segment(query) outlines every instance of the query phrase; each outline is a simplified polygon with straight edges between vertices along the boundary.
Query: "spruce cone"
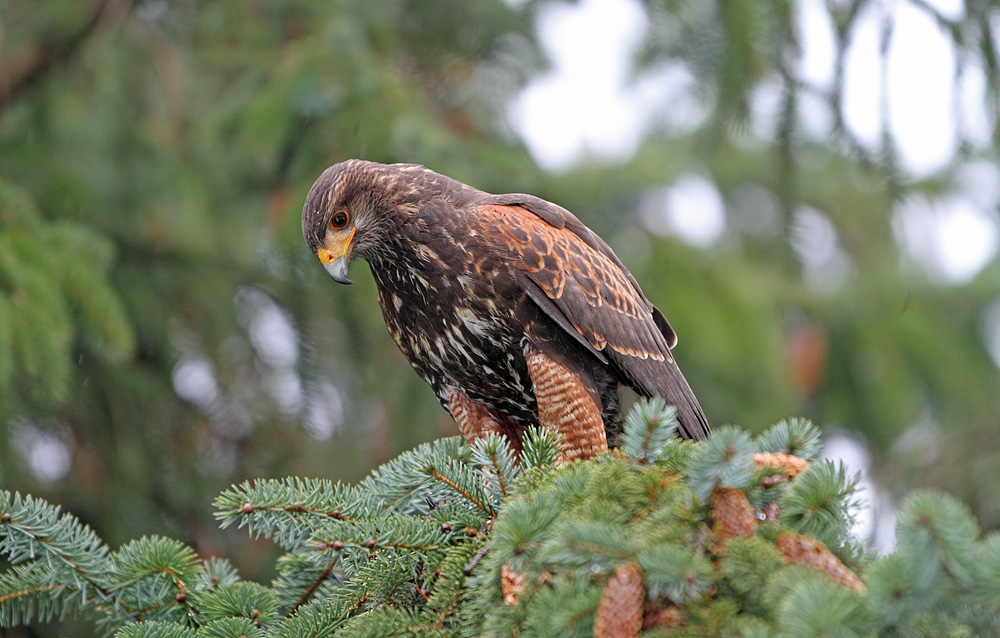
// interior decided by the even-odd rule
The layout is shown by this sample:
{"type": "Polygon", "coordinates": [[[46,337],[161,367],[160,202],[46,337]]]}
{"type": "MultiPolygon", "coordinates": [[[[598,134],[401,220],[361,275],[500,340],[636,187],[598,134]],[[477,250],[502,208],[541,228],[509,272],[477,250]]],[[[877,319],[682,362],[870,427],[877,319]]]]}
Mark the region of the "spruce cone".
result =
{"type": "Polygon", "coordinates": [[[676,606],[670,605],[663,607],[658,607],[653,604],[647,604],[644,612],[643,623],[643,629],[679,627],[683,624],[683,617],[680,611],[676,606]]]}
{"type": "Polygon", "coordinates": [[[740,489],[717,487],[712,490],[710,500],[712,507],[712,514],[715,525],[714,530],[716,538],[720,541],[736,536],[754,536],[757,524],[756,516],[744,493],[740,489]]]}
{"type": "Polygon", "coordinates": [[[864,592],[865,586],[859,577],[848,569],[837,557],[828,550],[822,542],[807,536],[790,532],[782,532],[778,537],[775,543],[777,549],[789,563],[810,566],[822,572],[828,577],[842,586],[849,587],[860,593],[864,592]]]}
{"type": "Polygon", "coordinates": [[[780,507],[777,503],[772,502],[766,504],[761,508],[761,512],[764,516],[766,521],[774,524],[778,524],[778,520],[781,512],[780,507]]]}
{"type": "Polygon", "coordinates": [[[509,605],[516,605],[518,602],[518,598],[524,588],[524,574],[511,569],[504,563],[501,570],[501,589],[504,601],[509,605]]]}
{"type": "Polygon", "coordinates": [[[594,618],[594,638],[631,638],[638,635],[643,626],[643,608],[645,593],[642,581],[642,570],[634,563],[625,563],[617,566],[607,584],[594,618]]]}
{"type": "Polygon", "coordinates": [[[807,461],[797,456],[785,453],[775,452],[760,452],[752,455],[757,471],[767,468],[780,472],[786,480],[790,480],[809,466],[807,461]]]}

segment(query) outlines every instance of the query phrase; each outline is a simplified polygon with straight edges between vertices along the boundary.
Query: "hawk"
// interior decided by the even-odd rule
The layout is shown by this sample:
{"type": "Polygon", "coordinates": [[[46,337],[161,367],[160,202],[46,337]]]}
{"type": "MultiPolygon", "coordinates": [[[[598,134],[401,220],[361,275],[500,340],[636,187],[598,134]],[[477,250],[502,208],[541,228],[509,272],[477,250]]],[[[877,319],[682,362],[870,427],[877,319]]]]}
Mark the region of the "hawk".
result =
{"type": "Polygon", "coordinates": [[[468,442],[489,432],[503,433],[517,450],[525,428],[536,424],[558,431],[562,437],[562,460],[589,458],[606,449],[622,429],[620,385],[628,386],[644,397],[658,396],[676,407],[681,436],[700,440],[710,433],[706,417],[670,352],[677,338],[661,312],[647,300],[636,281],[607,244],[565,208],[526,194],[492,195],[418,165],[348,160],[327,168],[312,186],[304,204],[302,226],[305,242],[335,281],[349,285],[348,263],[359,258],[368,262],[378,290],[379,304],[389,332],[414,369],[429,384],[468,442]]]}

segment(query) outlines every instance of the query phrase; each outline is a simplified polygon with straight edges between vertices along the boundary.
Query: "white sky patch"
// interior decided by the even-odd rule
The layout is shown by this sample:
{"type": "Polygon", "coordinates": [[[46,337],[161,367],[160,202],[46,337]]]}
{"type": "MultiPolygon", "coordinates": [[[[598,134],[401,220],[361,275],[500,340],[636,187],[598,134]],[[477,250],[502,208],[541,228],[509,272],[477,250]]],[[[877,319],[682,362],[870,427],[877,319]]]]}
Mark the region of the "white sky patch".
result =
{"type": "Polygon", "coordinates": [[[249,339],[257,355],[267,366],[262,375],[265,390],[284,414],[293,415],[302,410],[304,395],[301,378],[295,369],[299,356],[299,335],[288,313],[266,293],[253,287],[243,287],[238,290],[234,300],[239,320],[246,330],[249,339]]]}
{"type": "Polygon", "coordinates": [[[718,190],[712,182],[700,175],[690,173],[679,176],[671,186],[654,189],[644,198],[640,212],[646,228],[659,235],[674,235],[687,243],[700,248],[707,248],[713,245],[720,239],[726,228],[725,204],[718,190]]]}
{"type": "Polygon", "coordinates": [[[962,121],[962,128],[961,132],[965,139],[976,146],[985,147],[990,143],[991,132],[995,122],[996,115],[987,109],[988,100],[986,92],[986,76],[982,68],[977,64],[965,64],[959,87],[961,94],[960,106],[962,121]]]}
{"type": "Polygon", "coordinates": [[[952,195],[932,201],[922,197],[913,197],[901,203],[893,213],[892,225],[898,241],[913,260],[927,268],[931,274],[951,284],[962,284],[974,277],[996,253],[999,239],[997,223],[993,216],[985,213],[966,197],[958,195],[952,195]]]}
{"type": "Polygon", "coordinates": [[[988,351],[996,366],[1000,369],[1000,298],[989,305],[984,312],[982,318],[982,331],[983,339],[988,351]]]}
{"type": "Polygon", "coordinates": [[[291,368],[276,368],[268,372],[264,373],[265,387],[276,404],[283,413],[289,416],[296,415],[302,406],[303,394],[302,382],[298,374],[291,368]]]}
{"type": "Polygon", "coordinates": [[[305,404],[305,412],[303,422],[306,429],[315,439],[324,440],[329,438],[344,425],[345,410],[344,401],[341,393],[336,386],[329,382],[323,381],[310,386],[305,404]]]}
{"type": "Polygon", "coordinates": [[[798,120],[806,134],[817,140],[827,140],[832,136],[834,122],[832,109],[827,101],[821,96],[810,93],[803,93],[798,96],[797,114],[798,120]]]}
{"type": "Polygon", "coordinates": [[[997,210],[1000,206],[1000,168],[995,163],[984,160],[977,160],[963,164],[958,170],[954,180],[958,191],[968,198],[982,210],[997,210]]]}
{"type": "Polygon", "coordinates": [[[245,325],[250,339],[256,352],[268,365],[278,368],[289,368],[295,365],[299,354],[298,334],[285,311],[266,293],[251,287],[244,287],[237,292],[235,300],[240,321],[245,325]]]}
{"type": "Polygon", "coordinates": [[[666,60],[636,78],[634,86],[630,92],[643,106],[643,110],[651,113],[652,117],[644,119],[644,133],[652,126],[661,125],[674,134],[686,133],[694,130],[703,123],[709,115],[708,108],[698,98],[697,80],[686,63],[678,60],[666,60]]]}
{"type": "Polygon", "coordinates": [[[962,19],[965,14],[965,4],[963,0],[925,0],[927,4],[931,6],[945,18],[956,21],[962,19]]]}
{"type": "Polygon", "coordinates": [[[738,231],[757,238],[770,238],[776,236],[783,228],[783,222],[781,218],[781,204],[776,194],[758,184],[748,183],[737,187],[730,195],[731,221],[738,231]]]}
{"type": "Polygon", "coordinates": [[[18,419],[14,425],[12,441],[22,458],[27,462],[27,466],[32,475],[41,482],[53,482],[63,479],[68,473],[72,464],[72,438],[63,437],[38,427],[33,423],[25,419],[18,419]]]}
{"type": "MultiPolygon", "coordinates": [[[[847,127],[866,148],[875,151],[882,143],[883,99],[889,129],[904,168],[919,178],[943,167],[954,157],[958,142],[953,79],[956,52],[949,38],[928,13],[909,2],[870,4],[857,20],[851,33],[845,60],[842,114],[847,127]],[[889,22],[892,26],[884,69],[879,50],[883,26],[889,22]]],[[[801,53],[796,68],[799,78],[822,91],[832,90],[835,70],[835,42],[832,18],[821,0],[804,0],[799,3],[796,18],[801,53]]],[[[988,144],[992,118],[985,108],[985,77],[981,68],[967,64],[959,88],[961,98],[957,104],[964,122],[963,132],[974,144],[988,144]]],[[[822,140],[829,115],[821,112],[817,118],[800,108],[800,117],[808,133],[822,140]]],[[[956,19],[964,13],[964,4],[959,0],[938,0],[927,2],[946,17],[956,19]]],[[[814,98],[814,110],[827,108],[814,98]]]]}
{"type": "Polygon", "coordinates": [[[925,11],[916,8],[907,2],[896,3],[894,15],[894,26],[889,47],[887,89],[890,128],[905,168],[918,175],[927,174],[944,167],[951,159],[956,149],[955,122],[953,115],[954,94],[952,81],[955,58],[954,48],[942,30],[925,11]]]}
{"type": "MultiPolygon", "coordinates": [[[[647,29],[648,16],[637,0],[582,0],[577,3],[551,2],[540,6],[536,20],[541,44],[553,67],[534,80],[512,104],[509,118],[537,162],[547,170],[565,171],[585,156],[616,163],[629,159],[654,123],[689,131],[705,120],[706,108],[696,100],[696,78],[681,61],[665,61],[662,66],[632,77],[634,55],[647,29]]],[[[864,146],[874,152],[882,142],[883,110],[903,167],[919,178],[945,166],[953,158],[958,143],[953,80],[955,52],[949,39],[926,10],[907,2],[871,3],[854,23],[845,57],[843,115],[847,127],[864,146]],[[884,71],[880,52],[882,29],[888,22],[892,25],[884,71]]],[[[822,0],[801,0],[795,18],[801,52],[795,67],[798,77],[821,92],[833,89],[836,44],[832,18],[822,0]]],[[[960,82],[958,108],[964,121],[963,130],[974,144],[987,144],[995,115],[985,109],[985,77],[981,68],[967,64],[960,82]]],[[[821,100],[806,93],[798,111],[805,130],[818,139],[828,135],[832,120],[821,100]]],[[[779,87],[764,84],[755,97],[755,132],[766,138],[773,128],[779,87]]],[[[962,0],[931,0],[927,3],[949,19],[964,15],[962,0]]]]}
{"type": "Polygon", "coordinates": [[[184,355],[175,366],[172,373],[172,379],[174,390],[179,397],[196,405],[203,410],[209,409],[219,397],[219,390],[213,366],[207,358],[200,356],[184,355]]]}
{"type": "Polygon", "coordinates": [[[750,124],[752,135],[752,140],[740,139],[736,140],[746,145],[760,147],[762,140],[773,139],[778,130],[784,90],[780,79],[775,75],[757,86],[753,92],[751,100],[750,124]]]}
{"type": "Polygon", "coordinates": [[[800,206],[794,213],[790,231],[790,243],[799,261],[803,264],[806,283],[819,292],[835,292],[843,285],[851,271],[850,261],[839,245],[836,228],[826,215],[812,207],[800,206]]]}
{"type": "MultiPolygon", "coordinates": [[[[850,36],[850,42],[845,57],[845,82],[843,90],[842,114],[848,129],[871,150],[876,150],[881,140],[881,123],[880,104],[882,93],[882,67],[879,54],[881,13],[870,5],[856,21],[850,36]]],[[[807,39],[811,36],[807,33],[803,36],[807,39]]]]}
{"type": "MultiPolygon", "coordinates": [[[[539,165],[550,171],[565,171],[584,158],[615,162],[628,160],[654,125],[686,132],[705,122],[706,106],[698,102],[696,78],[682,61],[669,60],[636,76],[633,59],[648,26],[648,16],[638,0],[581,0],[574,4],[559,1],[542,4],[535,15],[540,41],[553,67],[534,80],[510,107],[510,120],[539,165]]],[[[953,162],[960,132],[975,145],[988,145],[996,115],[986,108],[984,71],[966,62],[955,101],[953,78],[956,51],[928,12],[906,1],[870,3],[853,25],[845,57],[842,115],[848,129],[863,146],[875,152],[883,142],[883,111],[903,168],[919,179],[953,162]],[[882,30],[888,19],[893,25],[884,65],[880,51],[882,30]],[[956,110],[962,119],[961,132],[956,119],[956,110]]],[[[937,205],[932,238],[911,219],[921,214],[897,211],[897,236],[913,257],[952,284],[973,276],[996,251],[997,226],[987,211],[995,211],[997,203],[984,205],[980,191],[968,190],[967,201],[975,201],[978,212],[954,197],[937,205]]],[[[834,89],[835,42],[832,18],[823,0],[800,0],[795,19],[802,53],[794,68],[801,79],[821,92],[834,89]]],[[[698,194],[663,190],[681,201],[651,215],[649,206],[643,214],[647,228],[661,234],[675,234],[698,246],[712,245],[725,227],[724,209],[709,198],[710,208],[700,213],[686,206],[698,194]]],[[[764,140],[773,134],[781,86],[773,82],[759,86],[753,101],[752,131],[764,140]]],[[[821,98],[804,92],[798,103],[801,130],[815,139],[829,138],[833,116],[821,98]]],[[[927,4],[949,19],[958,19],[966,12],[963,0],[927,0],[927,4]]],[[[990,194],[999,184],[977,177],[973,180],[990,194]]],[[[832,274],[842,276],[850,266],[839,259],[832,274]]],[[[955,184],[961,189],[971,182],[961,170],[955,184]]],[[[700,192],[718,191],[705,179],[700,192]]],[[[992,20],[1000,34],[999,13],[992,20]]]]}
{"type": "Polygon", "coordinates": [[[797,72],[800,79],[823,90],[831,90],[833,86],[835,59],[835,38],[833,21],[821,0],[802,0],[798,3],[796,19],[801,55],[796,64],[797,72]]]}
{"type": "Polygon", "coordinates": [[[575,5],[559,2],[542,5],[537,14],[537,27],[542,45],[554,68],[532,81],[511,107],[512,124],[525,141],[534,159],[543,167],[555,171],[568,169],[587,151],[608,159],[625,160],[633,154],[641,140],[647,115],[644,102],[626,82],[626,73],[632,66],[631,59],[647,27],[647,16],[637,0],[583,0],[575,5]]]}

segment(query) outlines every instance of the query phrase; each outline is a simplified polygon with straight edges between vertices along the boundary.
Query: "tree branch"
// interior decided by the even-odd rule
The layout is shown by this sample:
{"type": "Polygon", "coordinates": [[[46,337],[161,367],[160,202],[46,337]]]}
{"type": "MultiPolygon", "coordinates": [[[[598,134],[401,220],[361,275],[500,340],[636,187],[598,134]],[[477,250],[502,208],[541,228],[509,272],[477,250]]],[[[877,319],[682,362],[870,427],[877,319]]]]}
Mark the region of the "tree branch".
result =
{"type": "MultiPolygon", "coordinates": [[[[16,59],[5,62],[2,66],[12,70],[0,76],[0,117],[8,105],[21,93],[41,81],[52,71],[67,64],[73,57],[85,41],[95,32],[112,0],[101,0],[83,25],[74,32],[55,42],[41,45],[33,50],[22,53],[16,59]]],[[[126,0],[126,9],[131,8],[131,0],[126,0]]]]}

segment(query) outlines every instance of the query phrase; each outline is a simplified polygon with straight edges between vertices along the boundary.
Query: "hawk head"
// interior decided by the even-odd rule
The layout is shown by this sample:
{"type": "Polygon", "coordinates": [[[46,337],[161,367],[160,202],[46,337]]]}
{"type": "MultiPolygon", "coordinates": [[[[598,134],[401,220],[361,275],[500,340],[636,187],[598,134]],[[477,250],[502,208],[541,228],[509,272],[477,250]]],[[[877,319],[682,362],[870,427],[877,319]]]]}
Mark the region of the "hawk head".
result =
{"type": "Polygon", "coordinates": [[[310,189],[303,208],[302,229],[307,246],[320,260],[334,281],[345,284],[353,283],[347,276],[349,262],[357,257],[368,260],[380,250],[386,248],[388,235],[399,222],[399,217],[406,209],[402,204],[415,201],[416,193],[410,178],[414,171],[424,172],[423,167],[412,165],[386,165],[360,160],[350,160],[333,165],[323,172],[310,189]]]}

